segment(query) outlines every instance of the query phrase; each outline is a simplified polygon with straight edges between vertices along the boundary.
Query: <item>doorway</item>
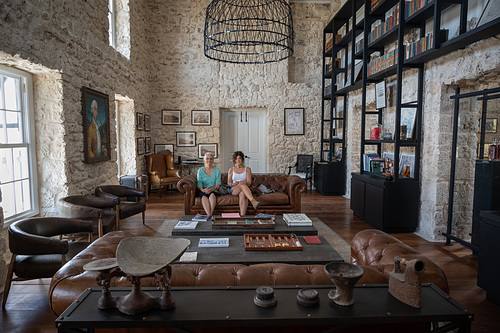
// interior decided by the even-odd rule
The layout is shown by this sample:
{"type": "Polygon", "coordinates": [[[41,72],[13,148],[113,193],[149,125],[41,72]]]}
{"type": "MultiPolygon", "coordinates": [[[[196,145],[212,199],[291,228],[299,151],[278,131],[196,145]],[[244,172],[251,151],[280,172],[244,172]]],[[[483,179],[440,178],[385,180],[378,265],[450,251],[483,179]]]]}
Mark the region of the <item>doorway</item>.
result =
{"type": "Polygon", "coordinates": [[[263,109],[242,109],[234,110],[228,109],[222,111],[222,172],[226,172],[233,165],[232,156],[235,151],[241,151],[246,155],[245,164],[251,168],[253,173],[266,173],[266,111],[263,109]]]}

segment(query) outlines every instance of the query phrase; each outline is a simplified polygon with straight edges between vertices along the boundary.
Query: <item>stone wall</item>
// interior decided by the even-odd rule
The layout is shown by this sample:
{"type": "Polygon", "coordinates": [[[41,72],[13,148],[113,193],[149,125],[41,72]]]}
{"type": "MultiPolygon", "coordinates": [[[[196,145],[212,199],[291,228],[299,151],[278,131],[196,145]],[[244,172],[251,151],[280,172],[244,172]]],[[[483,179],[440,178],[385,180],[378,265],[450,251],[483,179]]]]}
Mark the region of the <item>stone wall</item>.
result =
{"type": "MultiPolygon", "coordinates": [[[[157,28],[157,33],[151,37],[153,64],[151,80],[153,87],[152,109],[156,115],[152,122],[153,144],[175,143],[175,131],[195,131],[197,142],[217,142],[221,152],[221,109],[261,108],[267,110],[267,172],[284,172],[286,166],[294,163],[298,153],[314,154],[319,160],[319,135],[321,100],[322,32],[325,24],[332,16],[331,5],[315,5],[293,4],[292,9],[294,17],[295,39],[295,54],[291,59],[272,64],[244,65],[220,63],[205,57],[203,53],[203,34],[205,10],[210,1],[188,0],[184,1],[157,1],[152,7],[151,23],[157,28]],[[305,136],[284,136],[284,110],[288,107],[298,107],[305,108],[305,136]],[[181,126],[162,126],[159,117],[161,109],[181,109],[183,118],[181,126]],[[191,126],[191,110],[212,110],[212,126],[191,126]]],[[[197,148],[175,148],[175,156],[181,155],[184,159],[197,157],[197,148]]]]}

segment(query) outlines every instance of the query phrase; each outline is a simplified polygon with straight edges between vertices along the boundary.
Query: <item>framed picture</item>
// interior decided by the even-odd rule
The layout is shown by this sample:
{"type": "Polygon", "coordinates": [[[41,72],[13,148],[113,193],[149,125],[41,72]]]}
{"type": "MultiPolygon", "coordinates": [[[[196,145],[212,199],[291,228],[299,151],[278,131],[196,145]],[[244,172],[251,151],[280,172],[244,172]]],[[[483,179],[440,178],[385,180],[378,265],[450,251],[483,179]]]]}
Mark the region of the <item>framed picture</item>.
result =
{"type": "Polygon", "coordinates": [[[386,92],[385,81],[381,81],[375,85],[376,108],[378,109],[385,108],[386,106],[386,92]]]}
{"type": "Polygon", "coordinates": [[[218,154],[217,143],[205,143],[201,144],[201,142],[198,146],[198,156],[201,160],[203,158],[206,153],[212,153],[214,156],[214,158],[218,158],[218,154]]]}
{"type": "Polygon", "coordinates": [[[139,155],[143,155],[145,147],[144,138],[137,138],[137,154],[139,155]]]}
{"type": "Polygon", "coordinates": [[[144,141],[145,147],[144,145],[145,154],[147,154],[151,153],[151,137],[146,137],[144,141]]]}
{"type": "Polygon", "coordinates": [[[284,135],[304,135],[304,108],[284,108],[284,135]]]}
{"type": "Polygon", "coordinates": [[[413,139],[414,137],[415,117],[416,115],[416,108],[401,108],[401,120],[400,125],[406,125],[407,127],[407,131],[406,138],[409,140],[413,139]]]}
{"type": "Polygon", "coordinates": [[[82,87],[82,105],[83,123],[84,145],[84,163],[93,163],[103,161],[111,160],[110,137],[109,108],[109,99],[108,95],[99,92],[86,87],[82,87]]]}
{"type": "Polygon", "coordinates": [[[174,154],[174,145],[172,144],[155,144],[154,147],[154,153],[158,153],[166,151],[170,151],[173,156],[174,154]]]}
{"type": "Polygon", "coordinates": [[[141,131],[144,130],[144,115],[141,113],[136,113],[136,126],[137,130],[141,131]]]}
{"type": "MultiPolygon", "coordinates": [[[[497,131],[497,118],[486,118],[485,127],[485,133],[496,133],[497,131]]],[[[482,123],[482,119],[480,119],[480,124],[482,123]]]]}
{"type": "Polygon", "coordinates": [[[192,125],[205,126],[210,126],[211,124],[211,111],[209,110],[192,110],[192,116],[191,121],[192,125]]]}
{"type": "Polygon", "coordinates": [[[151,125],[150,116],[148,115],[144,115],[144,130],[146,131],[150,131],[151,129],[151,125]]]}
{"type": "Polygon", "coordinates": [[[179,147],[195,147],[196,145],[196,132],[176,132],[176,146],[179,147]]]}
{"type": "Polygon", "coordinates": [[[182,123],[182,111],[180,110],[169,110],[163,109],[162,112],[162,125],[181,125],[182,123]]]}

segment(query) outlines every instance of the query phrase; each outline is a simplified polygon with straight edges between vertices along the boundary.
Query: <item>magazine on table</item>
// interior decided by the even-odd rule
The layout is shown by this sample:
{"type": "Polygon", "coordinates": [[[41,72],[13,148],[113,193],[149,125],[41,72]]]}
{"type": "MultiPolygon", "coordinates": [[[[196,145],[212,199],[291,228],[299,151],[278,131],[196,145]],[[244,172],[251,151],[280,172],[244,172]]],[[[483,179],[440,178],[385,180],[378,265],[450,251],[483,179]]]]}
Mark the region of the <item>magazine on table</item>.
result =
{"type": "Polygon", "coordinates": [[[183,262],[196,262],[197,258],[197,253],[196,251],[194,252],[184,252],[184,254],[180,257],[178,261],[183,262]]]}
{"type": "Polygon", "coordinates": [[[229,247],[229,238],[200,238],[199,242],[198,247],[229,247]]]}
{"type": "Polygon", "coordinates": [[[179,221],[174,227],[174,229],[195,229],[198,223],[197,221],[179,221]]]}
{"type": "Polygon", "coordinates": [[[192,219],[192,221],[205,222],[211,219],[211,215],[204,215],[197,213],[192,219]]]}

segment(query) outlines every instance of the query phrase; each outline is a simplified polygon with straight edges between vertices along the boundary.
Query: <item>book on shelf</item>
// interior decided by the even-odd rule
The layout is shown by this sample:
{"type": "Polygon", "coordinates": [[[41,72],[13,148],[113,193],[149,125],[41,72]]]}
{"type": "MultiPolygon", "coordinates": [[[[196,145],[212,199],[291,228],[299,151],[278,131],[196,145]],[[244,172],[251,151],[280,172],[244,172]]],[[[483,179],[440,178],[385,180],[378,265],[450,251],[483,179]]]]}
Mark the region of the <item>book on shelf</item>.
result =
{"type": "Polygon", "coordinates": [[[369,172],[376,173],[382,173],[384,170],[384,166],[385,164],[383,159],[379,158],[374,158],[374,159],[369,160],[370,166],[369,172]]]}
{"type": "Polygon", "coordinates": [[[312,221],[304,214],[298,213],[300,214],[283,214],[283,218],[286,224],[290,226],[292,225],[295,226],[310,226],[312,225],[312,221]]]}
{"type": "Polygon", "coordinates": [[[223,218],[239,218],[240,216],[240,214],[238,213],[222,213],[221,216],[223,218]]]}
{"type": "Polygon", "coordinates": [[[197,260],[197,252],[195,251],[193,252],[184,252],[182,256],[180,257],[178,261],[181,262],[196,262],[197,260]]]}
{"type": "Polygon", "coordinates": [[[229,247],[229,238],[225,237],[227,238],[200,238],[198,245],[198,247],[229,247]]]}
{"type": "Polygon", "coordinates": [[[370,161],[374,159],[380,159],[380,155],[373,153],[369,154],[364,154],[363,157],[363,171],[370,172],[370,161]]]}
{"type": "Polygon", "coordinates": [[[198,221],[179,221],[174,227],[174,229],[195,229],[198,223],[198,221]]]}
{"type": "Polygon", "coordinates": [[[197,213],[192,219],[192,221],[205,222],[211,219],[211,215],[204,215],[197,213]]]}

